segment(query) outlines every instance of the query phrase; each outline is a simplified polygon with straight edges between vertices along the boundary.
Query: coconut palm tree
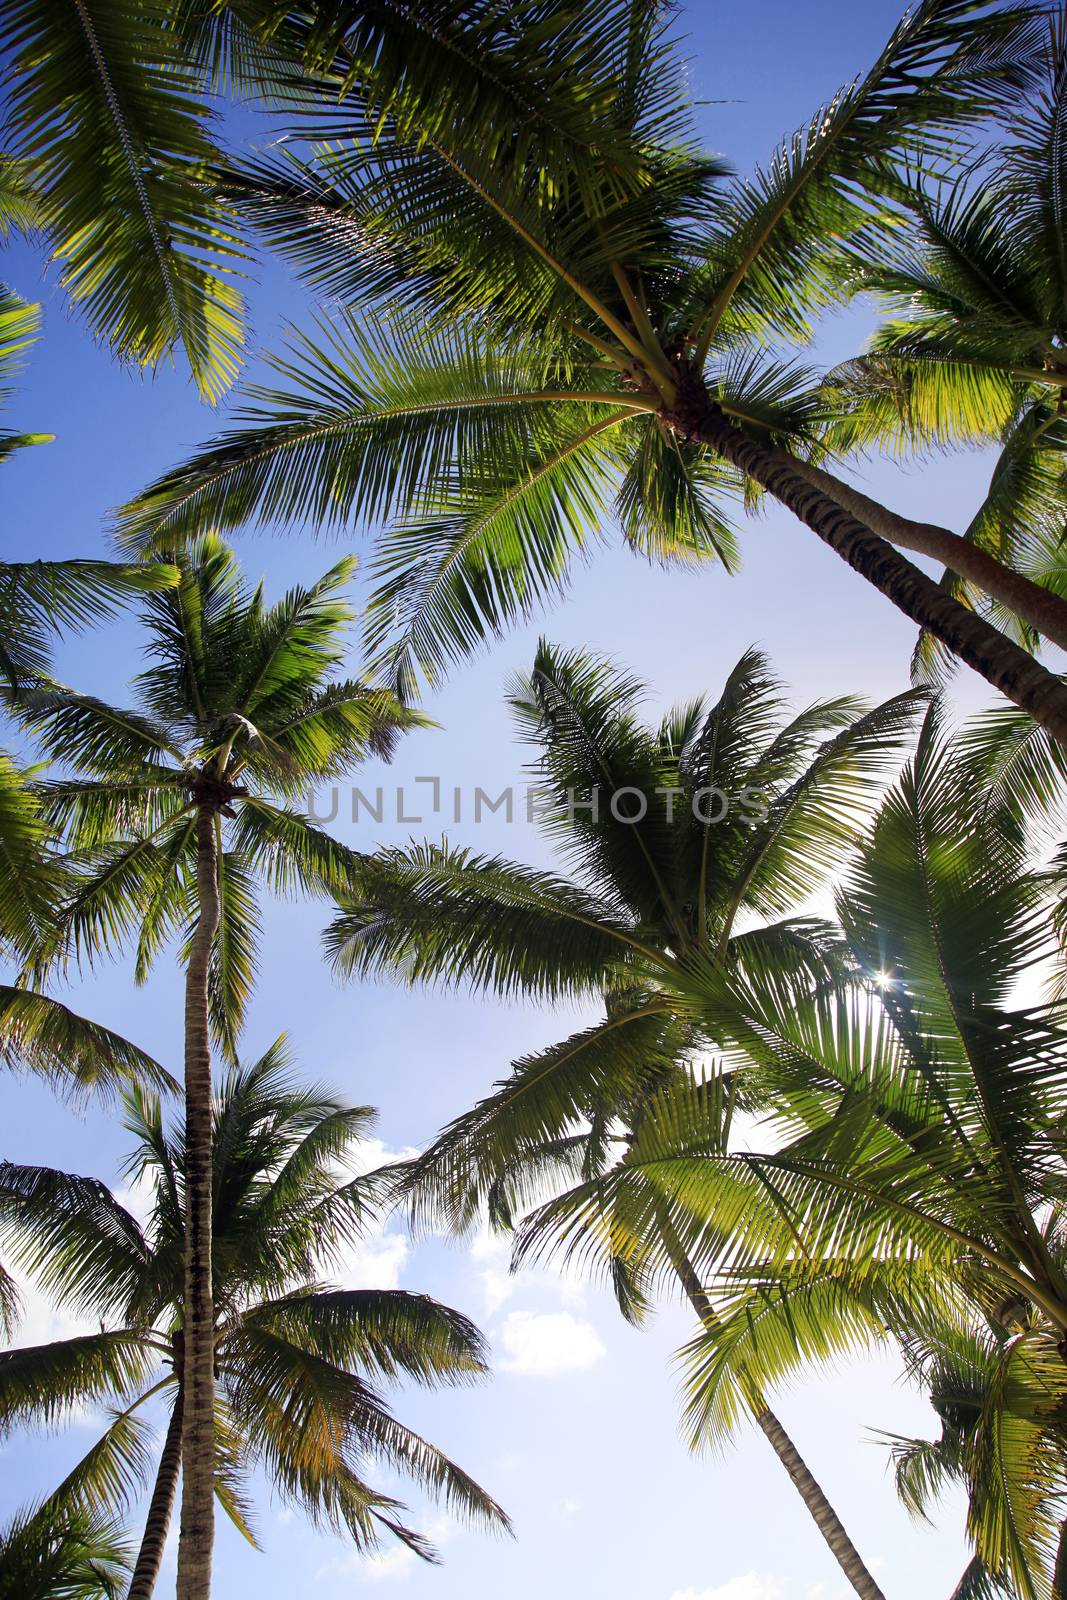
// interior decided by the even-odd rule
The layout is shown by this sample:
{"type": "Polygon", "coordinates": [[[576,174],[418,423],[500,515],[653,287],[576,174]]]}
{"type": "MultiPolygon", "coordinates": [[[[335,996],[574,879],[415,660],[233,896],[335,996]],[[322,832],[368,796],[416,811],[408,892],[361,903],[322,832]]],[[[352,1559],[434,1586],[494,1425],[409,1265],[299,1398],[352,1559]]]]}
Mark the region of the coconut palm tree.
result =
{"type": "Polygon", "coordinates": [[[211,1031],[232,1056],[254,972],[258,939],[257,875],[276,889],[318,893],[343,885],[348,854],[292,805],[314,782],[340,776],[371,751],[386,753],[399,730],[419,720],[400,710],[388,695],[355,681],[336,679],[351,611],[340,595],[354,564],[344,559],[310,588],[295,588],[273,607],[246,585],[232,552],[210,537],[177,555],[178,586],[146,598],[149,666],[137,679],[140,710],[123,711],[54,683],[20,695],[16,711],[47,754],[78,775],[51,780],[40,787],[43,814],[71,849],[73,885],[36,960],[40,970],[70,955],[83,962],[133,941],[139,979],[177,936],[186,968],[185,1069],[187,1188],[183,1515],[179,1553],[180,1595],[208,1594],[213,1518],[211,1463],[213,1458],[211,1250],[211,1031]]]}
{"type": "Polygon", "coordinates": [[[0,1532],[0,1596],[5,1600],[120,1600],[130,1575],[130,1551],[121,1531],[111,1519],[71,1509],[59,1509],[50,1501],[15,1516],[0,1532]]]}
{"type": "MultiPolygon", "coordinates": [[[[615,104],[647,158],[648,182],[620,188],[610,162],[546,179],[451,127],[413,148],[382,119],[372,139],[334,140],[327,149],[258,163],[226,180],[226,193],[320,290],[350,309],[277,359],[277,383],[250,391],[242,424],[153,485],[121,517],[119,534],[131,548],[252,520],[339,522],[354,514],[393,524],[376,561],[380,584],[367,618],[370,652],[404,693],[558,588],[573,556],[613,506],[628,542],[656,558],[736,560],[736,544],[723,499],[743,490],[771,493],[908,615],[1061,737],[1067,736],[1067,690],[797,469],[794,453],[817,450],[826,403],[809,377],[766,351],[771,338],[805,339],[813,315],[848,287],[842,241],[861,237],[894,189],[894,161],[951,145],[952,130],[989,111],[1004,88],[1032,84],[1031,56],[1043,21],[1033,8],[975,6],[971,0],[924,0],[898,27],[869,75],[839,95],[751,181],[722,186],[723,166],[693,151],[677,61],[664,41],[657,7],[635,7],[608,73],[615,104]]],[[[953,535],[908,545],[963,568],[1047,636],[1067,644],[1067,603],[953,535]]]]}
{"type": "MultiPolygon", "coordinates": [[[[283,1039],[252,1066],[228,1073],[214,1108],[214,1360],[219,1377],[212,1467],[215,1496],[254,1545],[245,1481],[253,1466],[262,1465],[283,1497],[369,1552],[385,1530],[430,1560],[433,1548],[400,1521],[401,1505],[366,1481],[367,1458],[383,1460],[463,1513],[500,1528],[508,1524],[496,1503],[441,1452],[393,1418],[376,1385],[405,1375],[425,1384],[468,1383],[486,1374],[483,1340],[468,1319],[427,1296],[406,1291],[338,1287],[323,1278],[344,1273],[346,1258],[379,1216],[391,1175],[386,1170],[354,1176],[359,1144],[374,1119],[367,1107],[351,1107],[296,1077],[283,1039]]],[[[182,1467],[189,1469],[182,1401],[187,1359],[183,1264],[188,1151],[183,1129],[165,1130],[159,1100],[137,1090],[126,1098],[126,1126],[136,1140],[125,1174],[152,1197],[143,1226],[100,1182],[46,1169],[0,1164],[0,1230],[22,1266],[66,1309],[99,1322],[101,1331],[0,1355],[0,1408],[6,1423],[62,1420],[73,1406],[107,1402],[114,1408],[106,1429],[53,1495],[54,1503],[84,1515],[117,1510],[151,1477],[147,1518],[129,1592],[130,1600],[145,1600],[153,1593],[182,1467]],[[164,1442],[153,1446],[145,1415],[162,1407],[164,1442]]]]}
{"type": "MultiPolygon", "coordinates": [[[[571,882],[501,861],[430,848],[384,852],[360,866],[358,902],[342,908],[327,937],[342,972],[399,971],[413,979],[460,983],[547,998],[610,995],[606,1020],[520,1063],[494,1094],[456,1121],[408,1172],[413,1204],[464,1228],[486,1203],[499,1220],[554,1177],[595,1184],[639,1126],[644,1106],[700,1047],[702,1037],[663,1000],[661,976],[701,954],[730,970],[760,970],[786,959],[827,980],[835,970],[833,943],[819,922],[785,914],[823,881],[860,825],[876,774],[896,757],[917,707],[909,694],[868,712],[848,698],[813,705],[790,722],[784,718],[781,688],[758,652],[749,651],[733,670],[714,708],[699,700],[673,710],[656,730],[643,726],[636,713],[644,687],[602,660],[540,646],[531,679],[517,685],[512,701],[521,725],[538,750],[550,831],[578,872],[571,882]]],[[[881,1593],[796,1448],[756,1388],[751,1409],[858,1593],[872,1600],[881,1593]]],[[[610,1268],[622,1310],[639,1321],[647,1287],[641,1264],[619,1255],[610,1268]]],[[[703,1323],[715,1313],[676,1239],[674,1275],[703,1323]]],[[[669,1219],[652,1217],[647,1224],[668,1240],[669,1219]]]]}
{"type": "Polygon", "coordinates": [[[1067,1038],[1057,1006],[1021,1004],[1018,986],[1051,951],[1047,876],[1027,867],[1024,839],[1009,808],[974,788],[971,768],[942,737],[933,711],[925,722],[914,761],[886,799],[838,897],[838,913],[861,986],[817,985],[800,968],[726,974],[694,960],[676,982],[680,1003],[713,1034],[731,1080],[766,1119],[762,1150],[730,1149],[726,1114],[731,1097],[699,1083],[676,1084],[645,1112],[639,1134],[604,1179],[529,1221],[524,1253],[589,1245],[596,1219],[611,1215],[611,1255],[639,1255],[644,1271],[669,1265],[670,1255],[647,1225],[650,1210],[665,1214],[717,1309],[687,1353],[688,1423],[693,1438],[722,1436],[746,1413],[753,1380],[768,1390],[801,1367],[889,1337],[935,1346],[945,1328],[973,1329],[985,1319],[1011,1331],[1000,1379],[1031,1405],[994,1409],[990,1450],[1017,1451],[996,1497],[970,1519],[977,1555],[992,1574],[1024,1597],[1048,1595],[1060,1532],[1030,1473],[1053,1452],[1060,1496],[1063,1453],[1055,1412],[1067,1384],[1067,1257],[1063,1248],[1061,1123],[1067,1038]]]}

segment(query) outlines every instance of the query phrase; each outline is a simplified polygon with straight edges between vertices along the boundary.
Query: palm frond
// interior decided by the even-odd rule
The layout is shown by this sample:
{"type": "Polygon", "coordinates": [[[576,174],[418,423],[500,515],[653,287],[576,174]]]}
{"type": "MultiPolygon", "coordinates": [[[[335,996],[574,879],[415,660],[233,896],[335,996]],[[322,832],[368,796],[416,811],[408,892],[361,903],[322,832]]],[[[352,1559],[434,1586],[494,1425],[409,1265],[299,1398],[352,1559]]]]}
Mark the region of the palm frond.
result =
{"type": "Polygon", "coordinates": [[[8,127],[10,152],[32,165],[43,225],[70,301],[85,315],[92,332],[120,355],[154,369],[180,346],[202,396],[215,400],[232,381],[240,361],[242,303],[234,278],[243,254],[229,216],[202,177],[217,156],[196,78],[163,6],[143,3],[134,13],[106,0],[78,0],[70,17],[39,0],[20,0],[6,11],[0,38],[7,55],[8,127]]]}

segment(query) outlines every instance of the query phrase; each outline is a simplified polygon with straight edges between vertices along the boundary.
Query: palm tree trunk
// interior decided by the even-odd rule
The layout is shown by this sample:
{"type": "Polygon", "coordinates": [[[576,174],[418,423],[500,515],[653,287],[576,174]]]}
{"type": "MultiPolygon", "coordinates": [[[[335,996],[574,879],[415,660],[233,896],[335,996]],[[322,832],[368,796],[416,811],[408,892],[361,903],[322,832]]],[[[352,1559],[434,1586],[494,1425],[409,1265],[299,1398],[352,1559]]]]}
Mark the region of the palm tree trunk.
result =
{"type": "Polygon", "coordinates": [[[161,1456],[141,1544],[128,1591],[127,1600],[150,1600],[158,1577],[164,1547],[171,1521],[181,1463],[184,1395],[183,1385],[179,1383],[161,1456]]]}
{"type": "Polygon", "coordinates": [[[1067,1600],[1067,1519],[1061,1525],[1051,1593],[1051,1600],[1067,1600]]]}
{"type": "Polygon", "coordinates": [[[692,434],[761,485],[921,628],[925,629],[1049,731],[1060,742],[1067,745],[1067,686],[1025,651],[955,599],[860,520],[804,478],[787,455],[759,445],[735,428],[716,406],[707,407],[693,426],[681,421],[675,425],[692,434]]]}
{"type": "Polygon", "coordinates": [[[1012,569],[967,539],[946,528],[900,516],[822,468],[780,454],[801,477],[892,544],[936,560],[1012,612],[1055,645],[1067,651],[1067,601],[1012,569]]]}
{"type": "MultiPolygon", "coordinates": [[[[824,1539],[856,1594],[863,1600],[885,1600],[885,1596],[864,1563],[832,1506],[777,1416],[762,1400],[752,1409],[755,1421],[784,1467],[824,1539]]],[[[669,1220],[661,1214],[658,1224],[669,1259],[700,1322],[711,1331],[720,1326],[719,1320],[698,1276],[669,1220]]]]}
{"type": "Polygon", "coordinates": [[[183,1452],[182,1494],[177,1583],[177,1600],[209,1600],[214,1523],[214,1326],[212,1272],[212,1102],[208,983],[209,959],[220,915],[213,808],[201,802],[196,823],[199,914],[188,962],[185,1008],[185,1129],[186,1151],[183,1452]]]}

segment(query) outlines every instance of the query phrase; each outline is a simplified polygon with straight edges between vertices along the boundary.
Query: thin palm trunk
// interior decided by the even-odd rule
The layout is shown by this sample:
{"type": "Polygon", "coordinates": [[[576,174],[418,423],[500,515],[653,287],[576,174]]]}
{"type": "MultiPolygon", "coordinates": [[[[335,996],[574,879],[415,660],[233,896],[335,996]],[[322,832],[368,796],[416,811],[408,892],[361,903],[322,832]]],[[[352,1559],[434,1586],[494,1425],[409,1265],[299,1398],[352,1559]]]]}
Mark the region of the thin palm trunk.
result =
{"type": "Polygon", "coordinates": [[[1051,1600],[1067,1600],[1067,1519],[1061,1525],[1051,1593],[1051,1600]]]}
{"type": "MultiPolygon", "coordinates": [[[[825,1541],[855,1592],[863,1600],[885,1600],[885,1596],[864,1563],[831,1504],[778,1418],[760,1397],[753,1407],[754,1419],[785,1469],[825,1541]]],[[[719,1327],[719,1320],[698,1276],[670,1222],[661,1215],[658,1225],[669,1259],[688,1299],[701,1323],[711,1331],[719,1327]]]]}
{"type": "Polygon", "coordinates": [[[150,1600],[158,1577],[164,1548],[172,1517],[182,1453],[183,1409],[183,1385],[179,1383],[160,1460],[141,1543],[126,1600],[150,1600]]]}
{"type": "Polygon", "coordinates": [[[1060,742],[1067,746],[1067,686],[1028,653],[959,602],[866,525],[805,479],[786,454],[760,446],[734,427],[717,407],[708,406],[695,418],[677,423],[766,489],[921,628],[927,630],[1045,728],[1060,742]]]}
{"type": "Polygon", "coordinates": [[[185,1010],[185,1250],[183,1472],[177,1583],[177,1600],[209,1600],[214,1522],[214,1326],[212,1272],[212,1101],[208,979],[210,955],[220,916],[213,806],[201,800],[196,823],[199,914],[188,962],[185,1010]]]}
{"type": "Polygon", "coordinates": [[[1054,644],[1067,651],[1067,601],[1012,569],[967,539],[946,528],[900,516],[824,469],[782,455],[790,467],[809,483],[863,522],[870,530],[898,547],[932,558],[980,589],[983,593],[1004,606],[1054,644]]]}

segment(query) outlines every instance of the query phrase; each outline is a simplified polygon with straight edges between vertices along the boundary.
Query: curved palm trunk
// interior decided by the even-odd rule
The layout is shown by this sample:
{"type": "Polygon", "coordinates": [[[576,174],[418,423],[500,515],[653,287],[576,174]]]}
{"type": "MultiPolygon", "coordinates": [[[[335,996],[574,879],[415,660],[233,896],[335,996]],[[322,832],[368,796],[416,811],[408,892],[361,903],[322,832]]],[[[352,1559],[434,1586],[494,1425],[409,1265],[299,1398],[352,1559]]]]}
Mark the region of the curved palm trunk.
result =
{"type": "MultiPolygon", "coordinates": [[[[856,1594],[863,1600],[885,1600],[885,1596],[864,1563],[832,1506],[777,1416],[764,1404],[760,1410],[753,1410],[754,1419],[788,1474],[820,1532],[856,1594]]],[[[719,1320],[694,1268],[670,1223],[661,1215],[658,1224],[669,1259],[700,1322],[711,1331],[719,1326],[719,1320]]]]}
{"type": "Polygon", "coordinates": [[[184,1399],[183,1385],[179,1384],[158,1468],[143,1535],[126,1600],[150,1600],[158,1577],[163,1552],[172,1516],[181,1461],[184,1399]]]}
{"type": "Polygon", "coordinates": [[[185,1006],[185,1129],[186,1151],[183,1454],[182,1494],[177,1583],[177,1600],[209,1600],[214,1521],[214,1328],[212,1275],[212,1104],[208,982],[209,960],[220,913],[212,806],[201,803],[196,823],[199,914],[189,957],[185,1006]]]}
{"type": "Polygon", "coordinates": [[[711,405],[691,423],[683,418],[676,425],[700,440],[762,486],[920,627],[925,629],[1049,731],[1060,742],[1067,745],[1067,686],[1025,651],[952,597],[885,540],[797,472],[790,456],[759,445],[735,428],[718,408],[711,405]]]}
{"type": "Polygon", "coordinates": [[[1067,1519],[1061,1525],[1051,1592],[1051,1600],[1067,1600],[1067,1519]]]}
{"type": "Polygon", "coordinates": [[[873,532],[899,547],[930,557],[968,581],[1018,616],[1051,642],[1067,651],[1067,602],[1000,561],[970,541],[948,529],[898,515],[824,469],[788,457],[782,452],[782,458],[805,480],[864,523],[873,532]]]}

